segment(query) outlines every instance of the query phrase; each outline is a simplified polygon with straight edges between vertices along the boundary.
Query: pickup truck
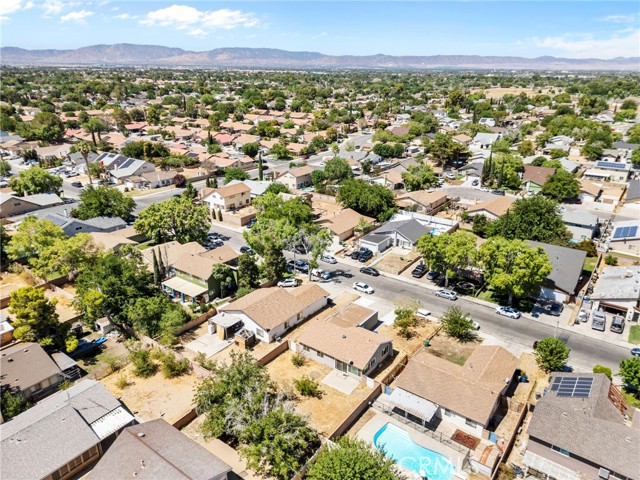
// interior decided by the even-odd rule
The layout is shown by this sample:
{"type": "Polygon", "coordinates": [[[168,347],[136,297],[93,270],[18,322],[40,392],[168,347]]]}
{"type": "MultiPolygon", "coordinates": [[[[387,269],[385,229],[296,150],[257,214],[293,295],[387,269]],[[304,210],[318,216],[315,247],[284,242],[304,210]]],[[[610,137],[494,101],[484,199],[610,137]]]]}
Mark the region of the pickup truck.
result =
{"type": "Polygon", "coordinates": [[[600,331],[605,331],[606,327],[606,314],[599,310],[592,313],[592,329],[600,331]]]}

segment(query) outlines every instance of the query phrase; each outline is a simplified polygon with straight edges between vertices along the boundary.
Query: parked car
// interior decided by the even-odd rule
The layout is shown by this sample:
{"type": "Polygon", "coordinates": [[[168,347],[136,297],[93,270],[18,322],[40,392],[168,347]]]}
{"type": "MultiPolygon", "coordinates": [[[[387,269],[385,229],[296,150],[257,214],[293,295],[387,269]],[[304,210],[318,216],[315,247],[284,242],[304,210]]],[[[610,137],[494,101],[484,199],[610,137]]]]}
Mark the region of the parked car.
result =
{"type": "Polygon", "coordinates": [[[302,260],[295,260],[294,265],[294,269],[303,273],[308,273],[309,269],[309,265],[306,261],[302,260]]]}
{"type": "Polygon", "coordinates": [[[553,302],[549,310],[549,314],[553,316],[560,316],[564,308],[563,304],[559,302],[553,302]]]}
{"type": "Polygon", "coordinates": [[[363,249],[358,249],[360,250],[355,250],[351,255],[351,259],[356,260],[358,259],[363,252],[363,249]]]}
{"type": "Polygon", "coordinates": [[[476,179],[472,181],[472,186],[477,186],[479,185],[479,181],[480,180],[476,179]]]}
{"type": "Polygon", "coordinates": [[[368,294],[372,294],[374,293],[374,289],[367,284],[362,282],[355,282],[353,285],[353,289],[360,292],[368,294]]]}
{"type": "Polygon", "coordinates": [[[378,270],[372,267],[362,267],[360,270],[361,273],[368,275],[374,276],[378,276],[380,275],[378,270]]]}
{"type": "Polygon", "coordinates": [[[454,180],[456,177],[456,175],[452,173],[446,173],[445,176],[448,179],[454,180]]]}
{"type": "Polygon", "coordinates": [[[436,296],[452,300],[457,300],[457,297],[458,298],[456,293],[450,290],[444,289],[440,289],[442,290],[438,290],[435,294],[436,296]]]}
{"type": "Polygon", "coordinates": [[[83,186],[83,184],[81,182],[77,181],[71,183],[71,186],[77,188],[82,188],[83,186]]]}
{"type": "Polygon", "coordinates": [[[311,275],[317,278],[319,278],[325,280],[329,280],[331,277],[331,273],[327,271],[317,268],[312,270],[311,275]]]}
{"type": "Polygon", "coordinates": [[[288,288],[295,287],[299,284],[298,283],[297,279],[293,278],[289,278],[282,280],[277,283],[277,286],[281,288],[288,288]]]}
{"type": "Polygon", "coordinates": [[[505,190],[501,189],[495,189],[490,192],[495,195],[499,195],[504,196],[506,194],[505,190]]]}
{"type": "Polygon", "coordinates": [[[610,330],[611,332],[622,334],[624,330],[625,326],[625,320],[623,317],[619,316],[614,316],[611,323],[610,330]]]}
{"type": "Polygon", "coordinates": [[[66,178],[70,178],[74,177],[79,176],[79,173],[74,171],[72,171],[65,174],[66,178]]]}
{"type": "Polygon", "coordinates": [[[424,276],[427,272],[427,268],[425,264],[421,263],[415,267],[411,273],[412,276],[416,278],[420,278],[424,276]]]}
{"type": "Polygon", "coordinates": [[[515,319],[517,319],[521,317],[521,312],[518,310],[512,307],[504,306],[500,306],[495,309],[496,313],[500,315],[515,319]]]}
{"type": "Polygon", "coordinates": [[[632,356],[640,356],[640,347],[633,347],[630,352],[632,356]]]}
{"type": "Polygon", "coordinates": [[[369,250],[365,250],[358,258],[358,261],[362,263],[363,263],[369,260],[373,257],[373,252],[369,250]]]}
{"type": "Polygon", "coordinates": [[[480,191],[485,192],[490,192],[490,189],[488,187],[482,186],[480,189],[480,191]]]}
{"type": "Polygon", "coordinates": [[[424,308],[419,308],[418,310],[417,308],[416,314],[423,317],[427,317],[432,314],[431,313],[430,311],[424,308]]]}
{"type": "Polygon", "coordinates": [[[326,263],[332,264],[336,264],[337,263],[337,259],[334,256],[326,254],[322,254],[324,255],[321,255],[320,260],[326,263]]]}
{"type": "Polygon", "coordinates": [[[593,312],[592,313],[592,329],[605,332],[606,327],[606,314],[602,311],[598,310],[593,312]]]}
{"type": "Polygon", "coordinates": [[[244,246],[240,247],[240,253],[245,253],[249,255],[254,255],[255,252],[249,247],[248,246],[244,246]]]}
{"type": "Polygon", "coordinates": [[[436,280],[439,276],[440,275],[439,272],[432,270],[427,273],[427,279],[432,281],[436,280]]]}

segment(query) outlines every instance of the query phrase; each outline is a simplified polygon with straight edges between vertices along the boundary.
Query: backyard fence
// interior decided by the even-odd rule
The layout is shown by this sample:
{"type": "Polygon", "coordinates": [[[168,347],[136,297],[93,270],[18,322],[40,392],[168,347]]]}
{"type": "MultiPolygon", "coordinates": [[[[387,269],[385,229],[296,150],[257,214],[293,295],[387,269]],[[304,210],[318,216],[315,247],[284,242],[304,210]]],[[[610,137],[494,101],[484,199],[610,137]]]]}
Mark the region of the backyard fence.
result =
{"type": "Polygon", "coordinates": [[[382,394],[383,388],[382,384],[376,383],[376,384],[371,393],[359,404],[355,408],[334,430],[328,437],[330,440],[334,440],[338,438],[346,432],[364,412],[364,411],[368,409],[378,397],[382,394]]]}
{"type": "Polygon", "coordinates": [[[260,365],[265,366],[274,360],[279,356],[288,350],[289,350],[289,341],[284,341],[279,345],[277,346],[256,361],[260,365]]]}
{"type": "Polygon", "coordinates": [[[382,385],[387,385],[391,384],[396,377],[403,371],[407,364],[409,359],[408,355],[405,354],[400,360],[393,368],[381,381],[382,385]]]}

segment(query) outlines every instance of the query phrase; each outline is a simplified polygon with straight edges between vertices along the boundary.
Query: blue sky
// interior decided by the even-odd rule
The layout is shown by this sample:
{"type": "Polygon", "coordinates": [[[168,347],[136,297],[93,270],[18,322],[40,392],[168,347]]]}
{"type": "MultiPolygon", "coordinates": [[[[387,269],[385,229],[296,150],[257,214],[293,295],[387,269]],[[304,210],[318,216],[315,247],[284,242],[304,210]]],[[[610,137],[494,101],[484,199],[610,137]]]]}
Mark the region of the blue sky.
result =
{"type": "Polygon", "coordinates": [[[538,1],[534,2],[514,1],[359,1],[349,2],[283,1],[159,1],[149,0],[127,1],[95,0],[0,0],[0,41],[2,45],[33,49],[48,48],[75,48],[94,44],[131,43],[162,45],[200,51],[223,47],[265,47],[299,51],[316,51],[329,54],[370,55],[380,53],[395,55],[435,55],[439,54],[539,56],[548,55],[575,58],[611,58],[619,56],[640,56],[640,9],[638,1],[538,1]]]}

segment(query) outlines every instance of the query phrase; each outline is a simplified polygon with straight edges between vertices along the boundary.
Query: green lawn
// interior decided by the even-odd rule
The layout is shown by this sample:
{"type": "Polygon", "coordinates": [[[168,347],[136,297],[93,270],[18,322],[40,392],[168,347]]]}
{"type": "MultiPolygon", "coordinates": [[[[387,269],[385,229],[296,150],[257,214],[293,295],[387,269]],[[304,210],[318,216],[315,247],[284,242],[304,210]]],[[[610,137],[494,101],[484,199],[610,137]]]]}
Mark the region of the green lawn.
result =
{"type": "Polygon", "coordinates": [[[629,328],[629,335],[628,339],[629,343],[640,345],[640,325],[636,325],[629,328]]]}
{"type": "Polygon", "coordinates": [[[137,247],[138,249],[143,250],[144,250],[151,247],[155,245],[155,242],[151,240],[148,241],[143,243],[138,244],[137,247]]]}
{"type": "Polygon", "coordinates": [[[583,266],[583,270],[587,272],[591,273],[594,271],[596,263],[597,263],[597,257],[591,257],[593,258],[586,257],[583,266]]]}
{"type": "Polygon", "coordinates": [[[484,289],[480,294],[478,294],[477,298],[485,301],[494,303],[498,303],[498,302],[493,296],[493,291],[488,289],[484,289]]]}
{"type": "Polygon", "coordinates": [[[629,405],[636,408],[640,408],[640,398],[639,398],[625,388],[623,387],[621,390],[622,395],[624,396],[626,400],[629,405]]]}

